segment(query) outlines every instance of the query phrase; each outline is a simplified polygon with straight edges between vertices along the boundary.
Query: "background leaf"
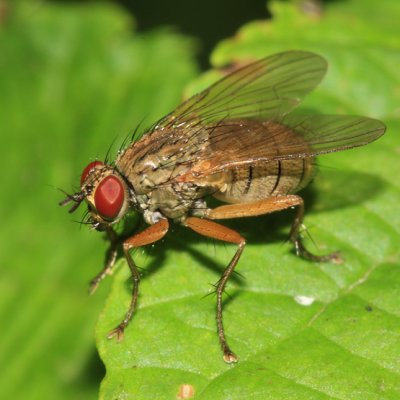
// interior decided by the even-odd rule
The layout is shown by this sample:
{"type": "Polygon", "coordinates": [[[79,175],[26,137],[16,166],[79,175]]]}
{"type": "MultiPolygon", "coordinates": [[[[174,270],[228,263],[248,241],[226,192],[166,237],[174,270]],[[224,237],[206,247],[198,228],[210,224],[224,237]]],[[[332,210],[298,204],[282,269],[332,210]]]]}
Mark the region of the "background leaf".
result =
{"type": "MultiPolygon", "coordinates": [[[[388,124],[388,132],[381,140],[367,147],[320,158],[321,173],[312,186],[303,192],[308,207],[306,222],[318,248],[309,242],[309,248],[324,253],[340,249],[346,259],[342,265],[314,264],[295,257],[285,242],[292,216],[290,212],[254,219],[231,221],[226,224],[244,234],[249,242],[237,269],[245,278],[233,277],[228,289],[231,296],[225,303],[226,332],[231,345],[240,357],[240,362],[232,367],[223,363],[219,349],[214,319],[215,297],[203,297],[218,278],[234,251],[234,247],[211,242],[176,226],[165,240],[144,253],[138,251],[134,254],[138,265],[145,268],[138,311],[121,344],[106,340],[106,333],[122,319],[130,299],[129,274],[123,261],[114,281],[111,294],[97,326],[97,344],[108,372],[101,388],[101,398],[135,398],[139,399],[177,398],[182,384],[191,384],[197,399],[395,399],[400,397],[400,314],[397,300],[400,292],[399,261],[399,161],[400,143],[396,133],[399,128],[399,28],[400,5],[396,0],[379,2],[355,0],[346,2],[330,2],[321,15],[302,14],[297,5],[286,2],[271,2],[273,20],[250,23],[242,28],[234,38],[224,41],[212,54],[214,66],[242,63],[282,50],[296,48],[314,51],[329,59],[329,73],[320,88],[307,98],[304,107],[318,112],[360,114],[381,118],[388,124]],[[304,306],[303,298],[312,303],[304,306]]],[[[213,72],[191,86],[190,92],[208,84],[217,75],[213,72]]]]}
{"type": "Polygon", "coordinates": [[[93,335],[95,322],[103,305],[109,283],[93,297],[87,295],[87,283],[102,268],[105,246],[99,236],[70,221],[81,219],[81,211],[72,216],[56,205],[64,196],[56,187],[71,191],[71,186],[77,184],[83,167],[97,156],[103,158],[115,137],[115,149],[144,117],[148,124],[167,112],[180,101],[183,86],[195,75],[196,68],[192,58],[193,42],[169,30],[154,31],[144,35],[135,35],[133,21],[117,7],[103,4],[73,5],[51,5],[42,1],[18,2],[1,2],[0,23],[0,129],[2,141],[2,167],[0,251],[1,256],[0,303],[1,330],[0,335],[0,362],[2,369],[0,380],[0,399],[88,399],[97,397],[99,383],[105,370],[97,355],[93,335]]]}

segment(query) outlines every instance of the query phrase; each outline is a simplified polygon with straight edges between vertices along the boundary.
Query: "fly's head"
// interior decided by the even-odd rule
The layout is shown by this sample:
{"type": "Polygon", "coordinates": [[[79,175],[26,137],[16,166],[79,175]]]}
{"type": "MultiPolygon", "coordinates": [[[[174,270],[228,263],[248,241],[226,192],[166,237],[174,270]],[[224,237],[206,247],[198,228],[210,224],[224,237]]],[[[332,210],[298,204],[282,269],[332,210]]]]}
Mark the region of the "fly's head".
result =
{"type": "Polygon", "coordinates": [[[60,203],[61,206],[74,203],[68,212],[72,213],[77,209],[82,201],[86,201],[90,213],[89,222],[95,230],[104,230],[110,225],[120,220],[128,210],[129,206],[129,193],[128,188],[124,180],[114,167],[106,165],[100,161],[94,161],[87,165],[81,175],[80,185],[82,190],[72,195],[67,195],[67,198],[60,203]]]}

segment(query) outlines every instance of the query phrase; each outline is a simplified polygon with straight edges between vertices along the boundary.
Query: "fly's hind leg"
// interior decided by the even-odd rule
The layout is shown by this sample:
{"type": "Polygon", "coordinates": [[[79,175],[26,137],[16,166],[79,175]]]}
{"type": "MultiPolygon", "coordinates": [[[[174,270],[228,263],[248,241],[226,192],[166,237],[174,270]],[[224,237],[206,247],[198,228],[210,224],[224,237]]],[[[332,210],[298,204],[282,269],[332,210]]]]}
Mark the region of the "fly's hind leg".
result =
{"type": "Polygon", "coordinates": [[[299,234],[299,230],[302,225],[304,217],[304,204],[303,199],[299,196],[294,196],[298,198],[297,209],[296,215],[292,225],[290,233],[289,238],[294,245],[295,246],[296,254],[302,257],[315,262],[324,262],[331,261],[337,263],[342,262],[342,258],[339,252],[334,252],[329,254],[323,255],[315,255],[308,251],[305,247],[299,234]]]}
{"type": "Polygon", "coordinates": [[[110,339],[114,337],[118,340],[122,340],[124,334],[124,330],[130,321],[134,313],[138,297],[138,293],[140,278],[140,274],[130,254],[131,249],[154,243],[155,242],[163,238],[169,229],[169,224],[167,219],[161,219],[156,223],[148,227],[143,231],[136,234],[124,241],[123,246],[123,250],[130,269],[133,280],[133,284],[131,302],[128,310],[124,318],[117,327],[110,332],[107,337],[110,339]]]}
{"type": "Polygon", "coordinates": [[[289,238],[295,247],[297,255],[301,256],[307,259],[318,262],[332,261],[338,263],[342,261],[340,255],[336,252],[331,254],[320,256],[313,254],[306,249],[299,235],[299,230],[302,224],[304,216],[304,203],[302,198],[297,195],[287,195],[285,196],[278,196],[269,198],[255,202],[243,204],[233,204],[221,206],[209,211],[206,216],[211,219],[218,219],[235,218],[261,215],[295,207],[297,208],[296,215],[292,225],[289,238]]]}

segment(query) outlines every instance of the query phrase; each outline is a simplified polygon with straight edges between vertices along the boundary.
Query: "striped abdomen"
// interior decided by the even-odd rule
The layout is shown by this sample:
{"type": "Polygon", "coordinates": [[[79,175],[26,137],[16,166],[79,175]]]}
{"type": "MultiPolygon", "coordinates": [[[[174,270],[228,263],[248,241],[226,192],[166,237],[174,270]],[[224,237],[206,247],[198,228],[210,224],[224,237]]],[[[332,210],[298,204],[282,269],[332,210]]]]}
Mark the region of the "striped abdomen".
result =
{"type": "Polygon", "coordinates": [[[225,183],[219,186],[219,191],[213,195],[222,201],[230,203],[245,203],[260,200],[272,196],[284,195],[296,192],[308,184],[313,176],[313,158],[300,158],[298,159],[274,161],[257,164],[250,164],[235,168],[230,169],[224,172],[221,180],[225,183]]]}

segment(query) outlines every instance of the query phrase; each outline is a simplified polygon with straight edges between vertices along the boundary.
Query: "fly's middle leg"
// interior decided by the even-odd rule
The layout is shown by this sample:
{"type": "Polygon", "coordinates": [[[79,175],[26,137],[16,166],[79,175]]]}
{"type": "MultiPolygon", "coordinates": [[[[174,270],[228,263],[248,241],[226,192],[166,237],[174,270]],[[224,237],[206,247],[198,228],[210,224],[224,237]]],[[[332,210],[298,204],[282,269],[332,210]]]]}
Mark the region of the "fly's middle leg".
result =
{"type": "Polygon", "coordinates": [[[224,226],[208,220],[195,217],[190,217],[185,220],[184,225],[187,227],[204,236],[230,243],[238,245],[236,252],[232,259],[224,271],[216,286],[217,301],[216,314],[218,334],[223,355],[224,362],[233,363],[238,361],[238,357],[236,355],[230,348],[227,342],[223,325],[222,300],[222,296],[226,285],[236,266],[245,246],[245,239],[235,231],[224,226]]]}
{"type": "Polygon", "coordinates": [[[160,221],[148,227],[143,231],[136,234],[124,241],[123,246],[123,250],[130,269],[133,280],[133,284],[131,302],[128,310],[124,318],[117,327],[110,332],[107,337],[110,339],[114,337],[118,340],[122,340],[124,334],[124,330],[130,321],[134,313],[137,303],[140,278],[140,274],[130,254],[131,249],[154,243],[155,242],[163,238],[169,229],[169,224],[167,219],[161,219],[160,221]]]}

